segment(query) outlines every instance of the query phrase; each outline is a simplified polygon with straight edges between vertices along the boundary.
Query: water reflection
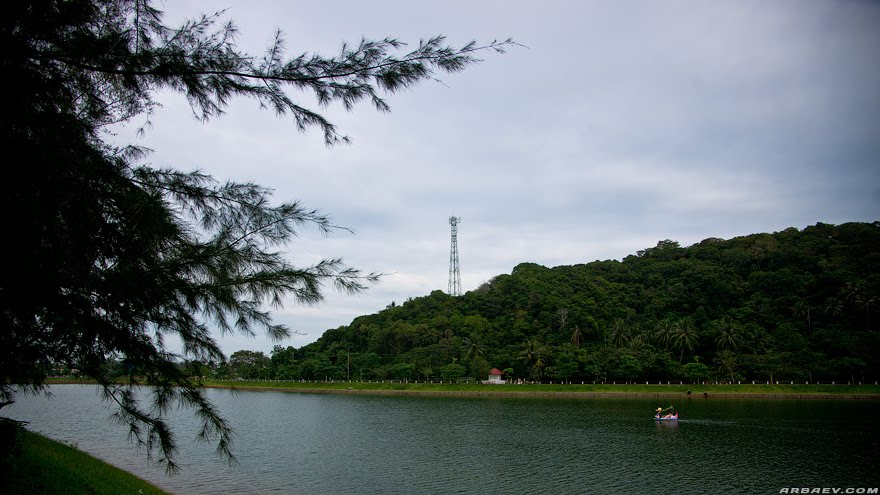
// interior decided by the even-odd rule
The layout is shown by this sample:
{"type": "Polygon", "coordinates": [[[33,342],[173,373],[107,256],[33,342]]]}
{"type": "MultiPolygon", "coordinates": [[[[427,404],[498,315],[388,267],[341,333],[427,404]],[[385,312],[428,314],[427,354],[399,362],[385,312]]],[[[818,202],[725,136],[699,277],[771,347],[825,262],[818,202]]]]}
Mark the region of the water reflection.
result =
{"type": "Polygon", "coordinates": [[[654,420],[658,431],[667,432],[677,432],[679,427],[679,420],[673,421],[658,421],[654,420]]]}

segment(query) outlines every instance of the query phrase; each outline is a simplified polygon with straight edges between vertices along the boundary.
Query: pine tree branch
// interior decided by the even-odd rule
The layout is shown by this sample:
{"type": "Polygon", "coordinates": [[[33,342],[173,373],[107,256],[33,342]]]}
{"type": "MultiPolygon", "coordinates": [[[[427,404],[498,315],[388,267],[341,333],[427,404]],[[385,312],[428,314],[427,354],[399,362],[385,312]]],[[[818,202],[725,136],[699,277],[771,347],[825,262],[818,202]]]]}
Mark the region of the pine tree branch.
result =
{"type": "MultiPolygon", "coordinates": [[[[36,58],[43,60],[50,60],[62,63],[76,68],[100,73],[117,75],[134,76],[178,77],[187,76],[225,76],[281,82],[304,83],[327,80],[346,79],[356,76],[379,76],[374,72],[385,68],[421,62],[436,62],[445,60],[465,54],[488,50],[492,50],[503,53],[505,47],[512,46],[523,46],[510,39],[500,42],[494,41],[486,45],[464,48],[451,54],[443,54],[431,53],[405,57],[401,59],[389,59],[384,62],[339,73],[328,73],[312,76],[275,74],[261,73],[257,71],[245,72],[230,70],[211,70],[188,68],[184,70],[170,70],[164,67],[138,70],[124,68],[104,67],[77,61],[61,55],[44,52],[38,52],[36,58]]],[[[465,62],[476,62],[476,59],[470,59],[465,62]]]]}

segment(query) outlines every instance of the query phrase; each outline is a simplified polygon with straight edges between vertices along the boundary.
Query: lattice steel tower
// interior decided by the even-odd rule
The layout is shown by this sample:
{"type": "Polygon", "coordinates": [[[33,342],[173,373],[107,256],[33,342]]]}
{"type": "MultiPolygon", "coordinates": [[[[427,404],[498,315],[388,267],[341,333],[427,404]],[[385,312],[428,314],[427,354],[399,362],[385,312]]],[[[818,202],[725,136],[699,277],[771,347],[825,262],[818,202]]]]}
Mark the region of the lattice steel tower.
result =
{"type": "Polygon", "coordinates": [[[457,224],[461,221],[460,217],[450,216],[449,221],[451,228],[451,243],[449,269],[448,294],[452,296],[458,296],[462,295],[461,281],[457,237],[457,224]]]}

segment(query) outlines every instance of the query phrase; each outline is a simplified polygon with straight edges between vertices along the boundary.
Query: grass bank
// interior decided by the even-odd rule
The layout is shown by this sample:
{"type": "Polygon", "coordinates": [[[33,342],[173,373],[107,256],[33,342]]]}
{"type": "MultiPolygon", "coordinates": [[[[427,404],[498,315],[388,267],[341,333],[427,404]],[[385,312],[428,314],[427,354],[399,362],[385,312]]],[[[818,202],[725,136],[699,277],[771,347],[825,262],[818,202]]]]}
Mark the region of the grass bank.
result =
{"type": "Polygon", "coordinates": [[[380,382],[320,382],[228,381],[208,380],[204,383],[208,387],[243,389],[259,389],[307,393],[328,393],[394,395],[423,395],[541,397],[553,396],[564,397],[650,397],[679,396],[727,398],[785,398],[880,399],[880,386],[872,385],[762,384],[723,385],[671,384],[513,384],[491,385],[474,383],[462,384],[380,382]]]}
{"type": "Polygon", "coordinates": [[[33,432],[24,431],[22,451],[13,468],[4,479],[0,480],[0,493],[11,495],[63,494],[72,495],[147,495],[154,494],[159,495],[168,493],[127,472],[106,463],[67,445],[49,439],[33,432]]]}
{"type": "MultiPolygon", "coordinates": [[[[204,386],[212,388],[267,390],[303,393],[322,393],[388,395],[420,395],[540,397],[673,397],[680,396],[726,398],[803,398],[826,399],[880,399],[880,386],[872,384],[851,385],[847,384],[705,384],[508,384],[489,385],[478,383],[402,383],[397,381],[373,382],[348,382],[344,381],[326,382],[224,380],[204,380],[204,386]]],[[[47,379],[47,384],[71,384],[94,383],[87,380],[67,378],[47,379]]]]}

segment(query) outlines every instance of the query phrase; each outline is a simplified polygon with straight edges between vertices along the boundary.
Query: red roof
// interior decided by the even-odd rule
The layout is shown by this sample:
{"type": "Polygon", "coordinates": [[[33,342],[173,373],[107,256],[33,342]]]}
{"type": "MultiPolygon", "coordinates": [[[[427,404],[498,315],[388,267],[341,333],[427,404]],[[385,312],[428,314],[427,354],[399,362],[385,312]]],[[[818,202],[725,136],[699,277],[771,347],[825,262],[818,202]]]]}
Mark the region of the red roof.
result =
{"type": "Polygon", "coordinates": [[[504,372],[496,368],[492,368],[489,372],[490,375],[503,375],[504,373],[504,372]]]}

